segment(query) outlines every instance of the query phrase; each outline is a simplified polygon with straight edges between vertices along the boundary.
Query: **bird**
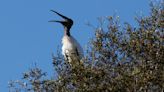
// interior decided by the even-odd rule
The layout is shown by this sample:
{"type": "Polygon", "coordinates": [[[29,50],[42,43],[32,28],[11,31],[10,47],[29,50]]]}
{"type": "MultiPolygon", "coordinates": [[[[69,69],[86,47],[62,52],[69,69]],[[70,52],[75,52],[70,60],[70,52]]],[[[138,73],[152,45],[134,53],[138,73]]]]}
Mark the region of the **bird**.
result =
{"type": "Polygon", "coordinates": [[[72,36],[70,32],[71,28],[73,25],[73,20],[53,10],[51,10],[52,12],[58,15],[64,19],[65,20],[58,21],[60,20],[52,20],[48,22],[56,22],[62,24],[62,25],[64,28],[64,34],[62,38],[62,53],[64,57],[64,59],[70,63],[73,61],[78,60],[80,61],[83,57],[84,55],[82,47],[80,45],[76,39],[72,36]]]}

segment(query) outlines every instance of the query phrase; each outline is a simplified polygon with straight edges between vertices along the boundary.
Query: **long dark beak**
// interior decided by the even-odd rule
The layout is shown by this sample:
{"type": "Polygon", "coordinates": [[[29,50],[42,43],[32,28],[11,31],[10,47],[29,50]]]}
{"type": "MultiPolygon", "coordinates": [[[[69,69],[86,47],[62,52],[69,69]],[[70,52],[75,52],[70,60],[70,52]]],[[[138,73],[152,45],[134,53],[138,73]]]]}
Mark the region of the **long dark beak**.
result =
{"type": "Polygon", "coordinates": [[[51,20],[47,22],[55,22],[62,23],[63,21],[51,20]]]}
{"type": "Polygon", "coordinates": [[[63,18],[65,20],[58,21],[60,20],[52,20],[48,22],[55,22],[60,23],[66,27],[71,28],[71,27],[73,24],[73,20],[57,12],[53,10],[50,10],[53,12],[63,18]]]}
{"type": "Polygon", "coordinates": [[[50,10],[53,12],[62,17],[63,19],[68,20],[69,20],[69,18],[53,10],[50,10]]]}

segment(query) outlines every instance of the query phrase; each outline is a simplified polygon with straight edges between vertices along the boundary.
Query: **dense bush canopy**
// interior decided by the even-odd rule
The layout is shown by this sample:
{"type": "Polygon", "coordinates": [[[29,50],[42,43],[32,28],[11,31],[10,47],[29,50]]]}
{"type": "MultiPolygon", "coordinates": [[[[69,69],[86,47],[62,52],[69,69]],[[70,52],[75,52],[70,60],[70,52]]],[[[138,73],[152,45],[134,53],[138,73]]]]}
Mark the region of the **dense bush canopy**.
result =
{"type": "Polygon", "coordinates": [[[38,92],[163,92],[164,90],[164,3],[151,3],[150,5],[151,11],[150,16],[137,16],[135,19],[138,24],[136,28],[127,23],[121,26],[119,21],[120,21],[118,17],[110,17],[104,18],[100,20],[100,26],[95,29],[95,36],[90,41],[86,53],[85,57],[81,60],[74,58],[74,62],[70,64],[65,61],[60,53],[56,56],[53,57],[53,65],[58,77],[50,79],[46,79],[46,73],[43,73],[40,69],[36,67],[23,74],[23,80],[13,81],[9,82],[9,90],[12,92],[29,92],[33,91],[38,92]]]}

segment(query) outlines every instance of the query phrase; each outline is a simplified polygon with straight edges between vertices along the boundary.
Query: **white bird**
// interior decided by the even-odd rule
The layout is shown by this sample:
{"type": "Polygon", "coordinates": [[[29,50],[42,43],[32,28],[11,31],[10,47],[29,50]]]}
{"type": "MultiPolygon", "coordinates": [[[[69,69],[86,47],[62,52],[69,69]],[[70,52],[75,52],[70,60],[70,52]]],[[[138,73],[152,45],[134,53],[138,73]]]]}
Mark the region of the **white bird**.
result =
{"type": "Polygon", "coordinates": [[[83,52],[82,48],[75,38],[70,34],[70,30],[73,24],[73,20],[65,16],[64,16],[61,14],[53,10],[50,10],[60,16],[64,19],[63,21],[59,21],[55,20],[49,21],[52,22],[57,22],[62,24],[64,28],[64,35],[62,39],[62,53],[64,56],[65,60],[69,61],[67,62],[72,62],[73,58],[77,60],[77,59],[80,60],[83,56],[83,52]]]}

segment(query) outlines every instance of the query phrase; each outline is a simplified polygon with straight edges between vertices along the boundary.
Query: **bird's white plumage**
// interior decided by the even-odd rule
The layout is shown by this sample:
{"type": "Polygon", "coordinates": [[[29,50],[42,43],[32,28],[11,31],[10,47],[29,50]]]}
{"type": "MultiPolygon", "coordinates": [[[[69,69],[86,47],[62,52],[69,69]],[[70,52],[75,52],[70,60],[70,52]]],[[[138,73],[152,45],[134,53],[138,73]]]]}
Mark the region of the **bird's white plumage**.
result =
{"type": "Polygon", "coordinates": [[[53,10],[50,10],[55,13],[64,19],[65,20],[60,21],[56,20],[49,21],[51,22],[55,22],[60,23],[63,25],[64,29],[64,35],[62,39],[62,45],[63,43],[62,49],[62,53],[67,61],[70,62],[73,60],[74,61],[80,60],[83,56],[83,51],[79,43],[71,36],[70,32],[70,28],[71,28],[73,24],[73,20],[53,10]]]}
{"type": "MultiPolygon", "coordinates": [[[[80,45],[77,41],[76,39],[75,39],[71,36],[69,36],[65,35],[62,39],[62,46],[63,44],[62,49],[62,54],[63,54],[65,58],[72,56],[76,56],[81,59],[83,56],[83,51],[80,45]]],[[[68,62],[71,62],[69,59],[68,62]]]]}

